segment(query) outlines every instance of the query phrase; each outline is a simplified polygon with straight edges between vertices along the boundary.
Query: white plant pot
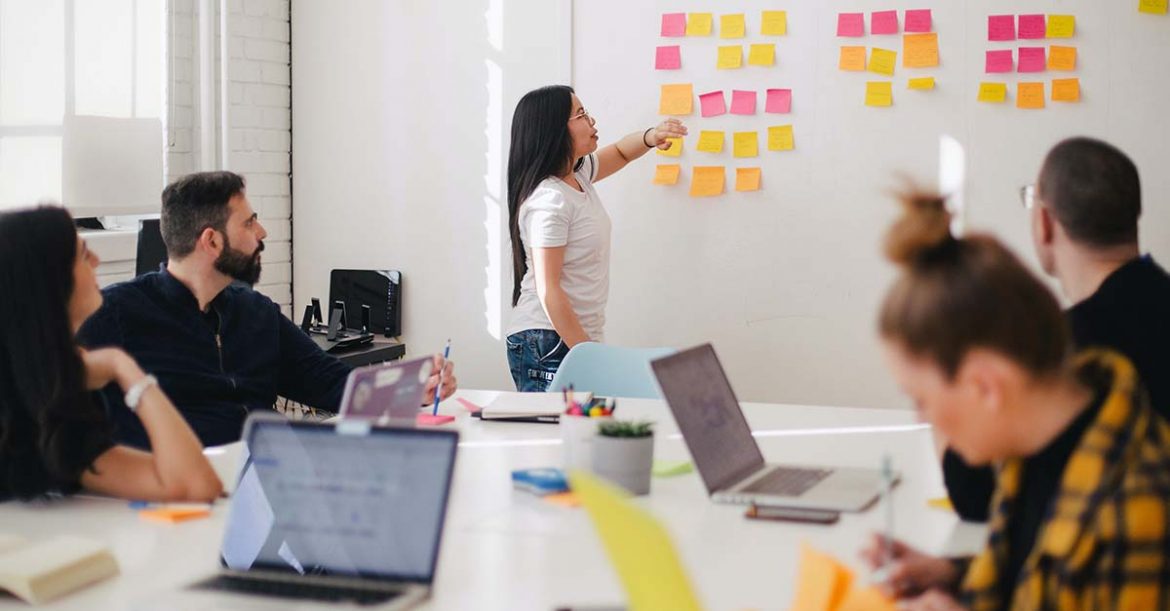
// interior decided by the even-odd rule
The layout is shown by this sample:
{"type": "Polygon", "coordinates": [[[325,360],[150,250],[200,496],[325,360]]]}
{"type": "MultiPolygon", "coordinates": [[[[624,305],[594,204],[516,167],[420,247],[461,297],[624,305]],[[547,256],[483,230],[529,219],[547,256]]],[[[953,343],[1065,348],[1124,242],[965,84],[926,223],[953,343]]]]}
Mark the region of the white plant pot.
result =
{"type": "Polygon", "coordinates": [[[593,439],[592,456],[593,473],[625,489],[635,495],[649,494],[653,457],[654,437],[630,438],[608,437],[599,434],[593,439]]]}
{"type": "Polygon", "coordinates": [[[588,471],[592,469],[592,445],[597,436],[598,427],[601,423],[611,421],[613,417],[595,417],[563,415],[559,418],[565,471],[578,470],[588,471]]]}

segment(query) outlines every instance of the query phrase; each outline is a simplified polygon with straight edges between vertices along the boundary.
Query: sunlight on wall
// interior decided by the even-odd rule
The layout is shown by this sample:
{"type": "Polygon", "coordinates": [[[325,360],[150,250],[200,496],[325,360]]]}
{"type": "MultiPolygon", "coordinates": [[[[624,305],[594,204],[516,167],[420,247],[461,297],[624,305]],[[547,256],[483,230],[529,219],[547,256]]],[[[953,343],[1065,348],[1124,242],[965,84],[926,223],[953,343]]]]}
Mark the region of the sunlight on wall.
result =
{"type": "Polygon", "coordinates": [[[485,270],[484,308],[487,333],[496,340],[502,340],[502,321],[501,301],[502,255],[501,216],[504,209],[502,192],[503,178],[503,112],[502,103],[503,89],[502,70],[497,60],[503,50],[503,0],[491,0],[485,13],[489,42],[493,56],[486,59],[488,99],[485,121],[487,139],[485,185],[487,194],[484,199],[487,260],[485,270]]]}

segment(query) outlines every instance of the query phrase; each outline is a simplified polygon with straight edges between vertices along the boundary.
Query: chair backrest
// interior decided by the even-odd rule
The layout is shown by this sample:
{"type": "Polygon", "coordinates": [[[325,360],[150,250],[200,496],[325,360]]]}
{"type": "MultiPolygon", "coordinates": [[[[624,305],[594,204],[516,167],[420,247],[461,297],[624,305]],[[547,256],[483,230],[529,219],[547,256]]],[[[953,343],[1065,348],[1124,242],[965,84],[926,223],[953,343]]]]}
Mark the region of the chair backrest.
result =
{"type": "Polygon", "coordinates": [[[549,391],[560,391],[572,384],[577,391],[590,391],[600,396],[638,398],[661,398],[660,391],[649,364],[651,360],[674,354],[677,350],[670,348],[637,348],[621,347],[591,342],[586,342],[573,347],[565,357],[549,386],[549,391]]]}
{"type": "Polygon", "coordinates": [[[160,267],[167,261],[166,248],[161,236],[160,223],[159,219],[146,219],[141,221],[138,234],[136,260],[136,276],[151,272],[159,271],[160,267]]]}

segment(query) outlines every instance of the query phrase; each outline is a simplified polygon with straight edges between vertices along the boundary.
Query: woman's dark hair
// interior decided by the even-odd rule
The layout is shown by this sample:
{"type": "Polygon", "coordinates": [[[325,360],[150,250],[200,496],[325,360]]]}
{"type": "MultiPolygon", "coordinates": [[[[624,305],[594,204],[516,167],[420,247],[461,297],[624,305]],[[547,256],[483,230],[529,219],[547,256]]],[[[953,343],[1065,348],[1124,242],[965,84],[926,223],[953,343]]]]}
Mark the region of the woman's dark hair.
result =
{"type": "Polygon", "coordinates": [[[879,319],[881,337],[898,342],[913,355],[928,358],[940,366],[948,380],[953,378],[967,353],[974,348],[987,348],[1007,357],[1038,378],[1058,373],[1066,363],[1070,341],[1063,316],[1055,296],[997,239],[983,234],[955,239],[949,230],[951,218],[942,197],[910,190],[900,195],[904,215],[890,228],[885,241],[885,256],[901,268],[901,273],[884,300],[879,319]]]}
{"type": "Polygon", "coordinates": [[[521,206],[543,180],[551,176],[559,176],[572,160],[573,144],[568,127],[574,90],[570,86],[554,85],[540,88],[525,94],[518,103],[513,116],[507,175],[509,219],[509,230],[512,247],[514,279],[512,306],[518,305],[520,286],[527,269],[526,256],[519,229],[519,214],[521,206]]]}
{"type": "Polygon", "coordinates": [[[77,253],[77,235],[71,215],[60,207],[42,207],[0,214],[0,318],[0,496],[6,493],[18,498],[32,498],[54,490],[71,491],[88,465],[77,459],[87,450],[77,447],[81,437],[92,439],[97,431],[109,431],[106,416],[95,407],[86,388],[84,366],[78,352],[69,315],[69,302],[74,289],[73,270],[77,253]]]}

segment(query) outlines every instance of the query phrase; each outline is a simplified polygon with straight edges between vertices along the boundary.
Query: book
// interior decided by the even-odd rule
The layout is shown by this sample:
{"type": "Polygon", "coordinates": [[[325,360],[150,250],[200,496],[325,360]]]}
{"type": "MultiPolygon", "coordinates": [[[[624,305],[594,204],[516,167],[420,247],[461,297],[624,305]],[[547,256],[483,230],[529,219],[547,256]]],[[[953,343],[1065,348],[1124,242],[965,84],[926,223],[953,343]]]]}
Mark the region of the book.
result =
{"type": "MultiPolygon", "coordinates": [[[[565,410],[566,406],[562,392],[547,392],[545,393],[512,393],[502,394],[482,409],[479,416],[484,420],[529,420],[546,419],[554,423],[565,410]]],[[[593,400],[593,392],[575,392],[570,394],[570,399],[585,405],[593,400]]]]}
{"type": "Polygon", "coordinates": [[[106,546],[96,541],[70,536],[59,536],[41,541],[29,541],[12,535],[0,535],[0,588],[31,604],[43,604],[119,573],[117,562],[106,546]]]}

